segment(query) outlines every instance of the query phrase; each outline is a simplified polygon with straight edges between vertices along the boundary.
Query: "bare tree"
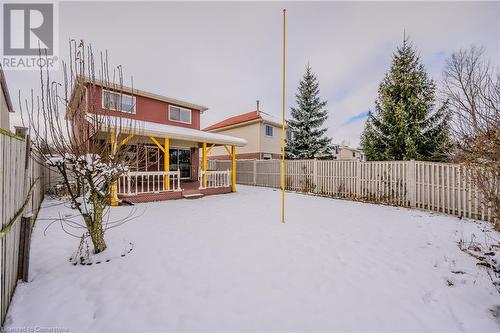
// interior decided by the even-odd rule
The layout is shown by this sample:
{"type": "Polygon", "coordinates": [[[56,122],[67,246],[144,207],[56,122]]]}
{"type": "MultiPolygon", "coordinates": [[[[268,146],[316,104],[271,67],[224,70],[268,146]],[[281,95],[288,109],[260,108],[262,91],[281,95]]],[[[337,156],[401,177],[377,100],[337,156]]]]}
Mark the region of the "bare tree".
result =
{"type": "MultiPolygon", "coordinates": [[[[35,97],[32,89],[31,96],[22,103],[20,93],[19,100],[23,122],[29,128],[33,147],[50,167],[57,169],[62,177],[72,208],[76,209],[83,220],[82,226],[85,230],[82,238],[91,238],[95,254],[106,250],[104,231],[124,221],[110,221],[106,218],[112,195],[116,196],[116,183],[120,175],[141,158],[134,146],[125,144],[130,139],[132,121],[117,114],[126,114],[129,110],[121,110],[123,94],[123,75],[121,65],[110,69],[107,52],[99,54],[99,59],[96,63],[92,46],[72,40],[69,43],[69,60],[62,63],[63,82],[52,82],[48,68],[40,68],[40,96],[35,97]],[[101,110],[98,100],[98,85],[114,92],[105,103],[112,103],[117,112],[111,117],[101,110]]],[[[69,223],[74,226],[79,224],[73,218],[69,223]]]]}
{"type": "Polygon", "coordinates": [[[444,96],[448,100],[449,106],[453,113],[452,130],[457,146],[456,158],[472,171],[472,180],[482,194],[483,204],[493,211],[495,228],[500,231],[500,70],[491,66],[484,58],[484,49],[473,46],[468,49],[456,52],[448,59],[444,73],[444,96]]]}

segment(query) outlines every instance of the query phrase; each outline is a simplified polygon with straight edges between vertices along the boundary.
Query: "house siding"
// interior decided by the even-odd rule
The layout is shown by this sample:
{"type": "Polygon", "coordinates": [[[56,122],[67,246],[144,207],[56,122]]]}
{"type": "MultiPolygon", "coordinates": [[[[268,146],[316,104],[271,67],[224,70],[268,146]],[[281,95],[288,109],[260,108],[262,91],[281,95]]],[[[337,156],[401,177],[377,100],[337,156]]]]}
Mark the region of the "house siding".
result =
{"type": "MultiPolygon", "coordinates": [[[[281,158],[281,154],[277,154],[261,152],[256,152],[254,153],[250,153],[236,154],[236,159],[263,159],[264,155],[265,154],[269,154],[271,155],[271,159],[279,159],[281,158]]],[[[227,154],[225,155],[209,156],[208,159],[211,160],[229,160],[231,157],[227,154]]]]}
{"type": "MultiPolygon", "coordinates": [[[[102,88],[98,86],[95,86],[96,92],[94,97],[96,105],[94,109],[89,109],[89,112],[93,112],[115,116],[120,116],[126,118],[170,125],[195,129],[200,129],[200,110],[189,108],[142,96],[135,96],[136,100],[136,113],[130,113],[110,110],[102,108],[102,88]],[[168,110],[170,105],[176,106],[191,110],[191,124],[181,123],[183,122],[170,121],[168,118],[168,110]]],[[[88,98],[92,98],[92,94],[88,94],[88,98]]]]}
{"type": "Polygon", "coordinates": [[[281,134],[282,128],[273,124],[269,124],[264,122],[265,123],[261,123],[260,130],[260,148],[259,152],[266,153],[273,155],[278,155],[278,159],[281,155],[281,134]],[[270,137],[266,135],[266,126],[273,126],[273,135],[274,136],[270,137]]]}
{"type": "MultiPolygon", "coordinates": [[[[255,153],[260,151],[260,123],[258,122],[253,123],[242,126],[219,130],[212,131],[215,133],[237,137],[247,140],[247,145],[243,147],[237,147],[237,154],[244,154],[255,153]]],[[[224,147],[214,147],[211,151],[209,156],[217,156],[226,155],[227,153],[224,147]]]]}
{"type": "Polygon", "coordinates": [[[338,154],[335,154],[335,158],[339,160],[359,160],[364,161],[364,155],[363,151],[346,147],[339,147],[338,150],[338,154]],[[354,157],[353,155],[353,151],[355,155],[354,157]]]}
{"type": "Polygon", "coordinates": [[[3,89],[0,93],[0,128],[1,128],[7,131],[10,131],[9,113],[10,113],[4,92],[3,93],[3,89]]]}
{"type": "MultiPolygon", "coordinates": [[[[212,131],[221,134],[228,135],[242,138],[248,141],[246,147],[237,148],[236,159],[262,159],[264,154],[270,154],[272,159],[281,158],[281,127],[261,121],[244,125],[226,129],[212,131]],[[265,132],[267,124],[268,125],[273,127],[273,136],[271,137],[267,136],[265,132]]],[[[225,159],[229,158],[226,151],[223,147],[216,147],[210,152],[209,159],[225,159]]]]}

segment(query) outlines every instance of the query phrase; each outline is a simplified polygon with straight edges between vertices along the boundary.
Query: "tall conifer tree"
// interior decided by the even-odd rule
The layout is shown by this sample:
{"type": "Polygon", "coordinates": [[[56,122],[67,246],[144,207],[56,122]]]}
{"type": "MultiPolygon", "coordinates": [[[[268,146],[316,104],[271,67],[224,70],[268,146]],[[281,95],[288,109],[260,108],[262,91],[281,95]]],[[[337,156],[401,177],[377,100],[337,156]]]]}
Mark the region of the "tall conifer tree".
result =
{"type": "Polygon", "coordinates": [[[327,101],[322,101],[319,95],[320,92],[319,85],[316,75],[312,72],[311,67],[307,65],[305,73],[299,84],[298,91],[296,95],[296,102],[297,106],[291,108],[291,119],[287,123],[287,129],[291,135],[286,143],[286,152],[287,158],[296,159],[329,158],[332,156],[332,148],[331,139],[325,135],[327,128],[323,127],[324,122],[328,119],[328,112],[325,108],[327,101]]]}
{"type": "Polygon", "coordinates": [[[435,84],[426,72],[414,48],[405,36],[402,44],[397,50],[393,57],[391,68],[380,85],[374,111],[370,111],[361,140],[367,160],[423,160],[442,161],[447,159],[450,153],[451,147],[449,136],[449,114],[446,103],[435,109],[435,84]]]}

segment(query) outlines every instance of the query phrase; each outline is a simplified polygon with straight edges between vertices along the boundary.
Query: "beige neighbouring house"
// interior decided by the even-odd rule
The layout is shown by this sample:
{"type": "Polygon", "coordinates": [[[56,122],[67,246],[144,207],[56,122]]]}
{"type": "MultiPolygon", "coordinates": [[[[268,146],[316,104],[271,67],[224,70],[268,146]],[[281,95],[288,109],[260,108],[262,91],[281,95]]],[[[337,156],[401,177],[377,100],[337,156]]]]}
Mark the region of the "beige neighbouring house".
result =
{"type": "Polygon", "coordinates": [[[347,146],[335,145],[334,150],[333,158],[337,160],[355,160],[364,161],[365,159],[364,151],[362,149],[356,148],[352,148],[347,146]]]}
{"type": "Polygon", "coordinates": [[[10,112],[14,112],[14,111],[8,90],[4,74],[3,69],[0,64],[0,87],[1,91],[0,96],[0,128],[6,131],[10,131],[10,122],[9,120],[10,116],[10,112]]]}
{"type": "MultiPolygon", "coordinates": [[[[257,102],[257,110],[231,117],[216,123],[204,129],[204,131],[212,132],[241,138],[247,140],[247,145],[237,149],[236,159],[277,159],[281,158],[281,138],[282,124],[280,120],[264,112],[259,110],[259,105],[257,102]]],[[[208,159],[229,159],[228,152],[222,147],[215,147],[210,152],[208,159]]]]}

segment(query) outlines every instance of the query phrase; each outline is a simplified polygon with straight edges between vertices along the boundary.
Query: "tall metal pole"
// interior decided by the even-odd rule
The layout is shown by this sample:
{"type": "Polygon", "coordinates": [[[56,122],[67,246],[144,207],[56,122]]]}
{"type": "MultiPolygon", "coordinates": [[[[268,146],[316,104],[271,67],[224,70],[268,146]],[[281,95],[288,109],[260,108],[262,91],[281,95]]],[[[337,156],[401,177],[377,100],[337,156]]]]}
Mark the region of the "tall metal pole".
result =
{"type": "Polygon", "coordinates": [[[285,127],[285,74],[286,66],[285,68],[286,60],[285,56],[286,52],[286,9],[283,9],[283,36],[282,73],[282,136],[281,140],[282,148],[281,175],[282,199],[282,223],[285,223],[285,138],[286,136],[285,127]]]}

